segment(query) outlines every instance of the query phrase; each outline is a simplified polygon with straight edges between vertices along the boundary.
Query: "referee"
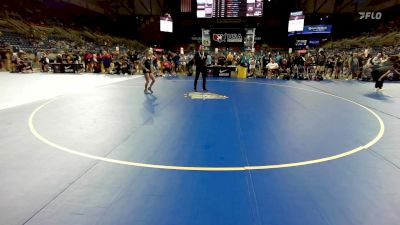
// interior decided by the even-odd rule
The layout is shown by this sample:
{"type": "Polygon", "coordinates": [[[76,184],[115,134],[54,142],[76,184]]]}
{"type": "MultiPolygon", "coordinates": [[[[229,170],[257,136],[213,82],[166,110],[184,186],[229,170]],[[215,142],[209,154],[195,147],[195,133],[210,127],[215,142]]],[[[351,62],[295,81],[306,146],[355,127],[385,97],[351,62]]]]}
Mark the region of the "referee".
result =
{"type": "Polygon", "coordinates": [[[197,83],[201,72],[202,75],[203,85],[203,91],[206,92],[208,91],[206,87],[206,79],[207,75],[206,64],[207,55],[204,52],[204,46],[200,44],[198,52],[196,53],[194,58],[196,67],[196,74],[194,82],[194,91],[197,92],[197,83]]]}

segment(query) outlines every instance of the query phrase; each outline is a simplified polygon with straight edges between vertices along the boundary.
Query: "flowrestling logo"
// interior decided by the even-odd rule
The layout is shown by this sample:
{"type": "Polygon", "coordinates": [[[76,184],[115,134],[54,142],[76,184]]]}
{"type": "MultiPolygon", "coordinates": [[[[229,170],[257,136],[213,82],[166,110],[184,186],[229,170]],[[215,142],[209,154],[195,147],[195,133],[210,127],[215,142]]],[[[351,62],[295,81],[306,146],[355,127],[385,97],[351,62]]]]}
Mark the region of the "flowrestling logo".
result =
{"type": "Polygon", "coordinates": [[[226,33],[220,34],[216,33],[214,34],[213,35],[213,41],[221,43],[225,42],[230,43],[234,43],[243,42],[243,38],[241,34],[233,33],[226,33]]]}
{"type": "Polygon", "coordinates": [[[382,17],[382,13],[380,12],[359,12],[360,18],[361,19],[373,19],[380,20],[382,17]]]}

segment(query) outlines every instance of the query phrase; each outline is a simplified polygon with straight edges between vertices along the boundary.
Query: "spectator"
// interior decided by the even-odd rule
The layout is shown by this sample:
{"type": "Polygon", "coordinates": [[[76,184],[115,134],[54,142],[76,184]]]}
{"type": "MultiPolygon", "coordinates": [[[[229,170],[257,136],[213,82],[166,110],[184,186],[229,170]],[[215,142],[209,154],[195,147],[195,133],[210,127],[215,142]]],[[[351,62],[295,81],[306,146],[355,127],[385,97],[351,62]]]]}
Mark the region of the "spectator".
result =
{"type": "Polygon", "coordinates": [[[275,61],[280,67],[282,63],[281,59],[282,61],[282,56],[281,58],[280,52],[277,52],[274,58],[275,61]]]}
{"type": "Polygon", "coordinates": [[[317,76],[322,77],[324,74],[325,70],[326,60],[325,51],[323,49],[319,49],[319,53],[316,60],[317,61],[317,65],[316,72],[317,76]]]}
{"type": "Polygon", "coordinates": [[[105,71],[105,73],[109,74],[111,73],[110,68],[111,60],[111,56],[108,52],[104,51],[103,52],[103,64],[105,71]]]}
{"type": "Polygon", "coordinates": [[[359,61],[357,53],[353,53],[353,54],[352,58],[351,56],[349,62],[351,74],[351,79],[353,79],[357,78],[359,69],[360,67],[359,61]]]}
{"type": "Polygon", "coordinates": [[[163,72],[165,76],[166,74],[167,72],[169,76],[171,76],[172,68],[172,63],[168,60],[164,60],[162,64],[163,68],[163,72]]]}
{"type": "Polygon", "coordinates": [[[48,72],[49,70],[49,60],[48,55],[47,53],[43,53],[43,55],[41,57],[40,61],[41,67],[41,71],[44,72],[48,72]]]}
{"type": "Polygon", "coordinates": [[[256,73],[255,75],[256,67],[256,59],[254,55],[255,54],[250,54],[249,59],[249,75],[246,77],[250,78],[248,77],[252,77],[256,78],[256,73]]]}
{"type": "Polygon", "coordinates": [[[270,52],[267,53],[262,56],[261,62],[261,66],[263,69],[263,75],[266,76],[268,71],[267,67],[266,67],[267,65],[270,61],[271,56],[270,52]]]}
{"type": "Polygon", "coordinates": [[[331,76],[333,76],[333,72],[335,65],[335,59],[332,55],[327,58],[326,67],[327,68],[326,71],[326,78],[330,79],[334,78],[331,76]]]}
{"type": "Polygon", "coordinates": [[[233,59],[234,57],[231,52],[229,52],[226,58],[227,62],[228,67],[229,66],[233,65],[233,59]]]}
{"type": "Polygon", "coordinates": [[[272,74],[275,74],[279,72],[279,65],[276,63],[274,58],[271,58],[271,60],[266,66],[266,67],[268,71],[268,78],[270,79],[272,78],[272,74]]]}

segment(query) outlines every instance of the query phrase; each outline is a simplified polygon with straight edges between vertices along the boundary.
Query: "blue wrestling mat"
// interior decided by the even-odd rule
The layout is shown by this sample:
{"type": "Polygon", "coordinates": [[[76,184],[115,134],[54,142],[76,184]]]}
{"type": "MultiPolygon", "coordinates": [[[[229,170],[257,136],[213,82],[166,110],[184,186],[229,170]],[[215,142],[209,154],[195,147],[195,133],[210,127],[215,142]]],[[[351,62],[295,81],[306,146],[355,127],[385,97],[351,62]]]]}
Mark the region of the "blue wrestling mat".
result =
{"type": "Polygon", "coordinates": [[[3,171],[10,171],[2,179],[5,184],[13,183],[18,194],[12,198],[6,196],[4,188],[0,193],[0,197],[14,203],[15,209],[0,210],[0,224],[16,224],[39,225],[49,224],[160,225],[372,225],[380,224],[393,225],[400,223],[400,196],[400,158],[398,137],[400,129],[399,96],[398,84],[385,84],[385,93],[374,93],[372,83],[333,81],[290,81],[257,79],[247,80],[210,78],[207,84],[208,92],[193,92],[193,78],[158,78],[151,94],[143,94],[144,79],[129,80],[2,111],[1,126],[16,137],[14,141],[2,142],[8,151],[2,151],[3,171]],[[13,128],[7,126],[11,121],[13,128]]]}

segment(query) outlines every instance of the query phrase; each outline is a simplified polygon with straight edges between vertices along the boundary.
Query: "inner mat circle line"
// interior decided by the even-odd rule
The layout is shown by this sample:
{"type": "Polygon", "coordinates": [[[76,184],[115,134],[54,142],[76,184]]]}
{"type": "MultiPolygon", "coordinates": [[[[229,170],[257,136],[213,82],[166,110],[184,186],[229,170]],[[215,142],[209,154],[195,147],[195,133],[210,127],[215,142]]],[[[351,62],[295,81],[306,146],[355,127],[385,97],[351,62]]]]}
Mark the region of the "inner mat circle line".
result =
{"type": "Polygon", "coordinates": [[[346,151],[342,153],[326,157],[310,160],[288,163],[264,165],[255,165],[232,167],[213,167],[191,166],[183,166],[167,165],[143,163],[115,159],[103,157],[85,153],[62,146],[47,139],[37,131],[34,125],[34,119],[37,113],[46,106],[60,98],[59,96],[44,103],[38,107],[30,114],[28,123],[30,132],[39,140],[48,145],[59,150],[82,157],[122,165],[146,168],[169,170],[198,171],[235,171],[258,170],[274,169],[294,167],[320,163],[329,161],[345,157],[369,148],[378,142],[383,136],[385,130],[385,126],[383,121],[377,113],[365,106],[352,100],[332,94],[320,91],[287,85],[275,84],[271,84],[260,82],[227,81],[215,81],[218,82],[240,83],[251,84],[262,84],[266,85],[293,88],[306,91],[313,92],[330,96],[352,103],[366,110],[374,116],[378,121],[380,128],[376,136],[366,144],[346,151]]]}

